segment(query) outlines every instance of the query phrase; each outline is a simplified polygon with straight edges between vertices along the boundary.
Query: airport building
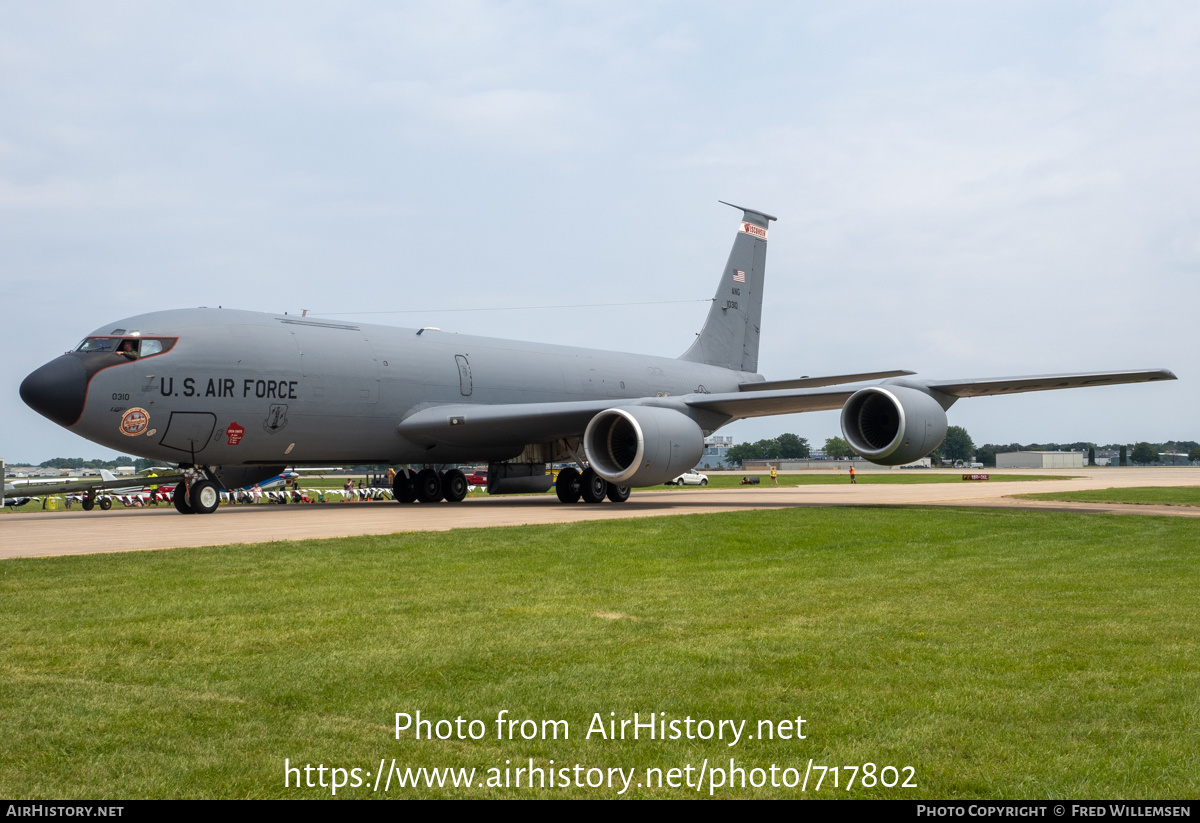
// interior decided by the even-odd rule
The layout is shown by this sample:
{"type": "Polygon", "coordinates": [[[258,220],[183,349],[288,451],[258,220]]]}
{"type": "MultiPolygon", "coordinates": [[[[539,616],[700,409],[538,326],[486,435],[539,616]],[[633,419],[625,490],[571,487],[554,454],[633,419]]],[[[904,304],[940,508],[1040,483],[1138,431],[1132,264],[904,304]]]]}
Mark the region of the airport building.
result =
{"type": "Polygon", "coordinates": [[[724,467],[728,449],[733,446],[733,436],[712,435],[704,439],[704,450],[696,469],[718,469],[724,467]]]}
{"type": "Polygon", "coordinates": [[[861,458],[832,460],[822,459],[778,459],[748,460],[743,462],[742,471],[768,472],[773,467],[780,471],[824,470],[835,471],[848,471],[852,465],[856,472],[915,468],[929,468],[931,464],[930,458],[924,458],[913,463],[898,467],[876,464],[861,458]]]}
{"type": "Polygon", "coordinates": [[[1018,451],[1020,452],[1000,453],[996,454],[996,468],[1083,468],[1085,461],[1085,454],[1081,452],[1039,451],[1018,451]]]}

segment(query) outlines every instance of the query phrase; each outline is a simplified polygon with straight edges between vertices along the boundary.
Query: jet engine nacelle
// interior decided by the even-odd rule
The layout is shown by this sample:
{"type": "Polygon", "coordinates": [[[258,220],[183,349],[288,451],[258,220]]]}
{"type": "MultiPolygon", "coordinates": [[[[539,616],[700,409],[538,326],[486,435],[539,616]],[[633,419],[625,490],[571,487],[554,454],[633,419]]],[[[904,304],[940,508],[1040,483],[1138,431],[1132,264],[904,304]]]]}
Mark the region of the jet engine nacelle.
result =
{"type": "Polygon", "coordinates": [[[928,455],[940,445],[947,432],[947,416],[941,405],[932,397],[916,389],[894,385],[865,387],[852,395],[842,409],[841,427],[848,444],[862,457],[880,465],[899,465],[912,462],[928,455]]]}
{"type": "Polygon", "coordinates": [[[683,413],[667,408],[647,406],[632,406],[606,410],[596,415],[589,423],[584,434],[583,445],[590,467],[603,478],[616,485],[641,487],[661,484],[695,467],[704,452],[703,434],[698,424],[683,413]]]}

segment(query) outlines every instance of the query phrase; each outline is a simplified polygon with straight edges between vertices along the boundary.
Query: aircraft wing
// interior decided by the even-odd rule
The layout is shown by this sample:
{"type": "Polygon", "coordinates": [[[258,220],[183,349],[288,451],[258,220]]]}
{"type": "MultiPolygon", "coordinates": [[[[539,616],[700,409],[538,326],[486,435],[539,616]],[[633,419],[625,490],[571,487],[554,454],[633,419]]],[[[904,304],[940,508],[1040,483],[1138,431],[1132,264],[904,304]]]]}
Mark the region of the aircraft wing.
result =
{"type": "Polygon", "coordinates": [[[490,445],[505,441],[513,443],[546,442],[556,439],[581,436],[594,415],[614,407],[643,406],[660,406],[684,411],[688,406],[737,418],[822,410],[839,409],[861,385],[853,388],[821,389],[796,389],[638,398],[611,398],[583,401],[483,405],[455,404],[432,407],[410,415],[397,426],[397,433],[418,444],[452,443],[459,446],[490,445]]]}
{"type": "Polygon", "coordinates": [[[687,395],[683,401],[690,407],[738,418],[742,418],[838,409],[862,386],[842,387],[834,389],[785,389],[747,392],[687,395]]]}
{"type": "Polygon", "coordinates": [[[1061,389],[1066,388],[1110,385],[1178,379],[1172,371],[1165,369],[1151,370],[1136,370],[1112,372],[1072,373],[1018,377],[931,381],[919,381],[931,389],[955,397],[973,397],[1061,389]]]}
{"type": "Polygon", "coordinates": [[[452,443],[463,446],[490,445],[507,442],[516,443],[544,442],[565,437],[577,437],[583,433],[589,421],[597,414],[612,407],[643,404],[644,400],[634,399],[609,398],[600,400],[494,405],[453,404],[431,407],[408,416],[397,427],[398,433],[416,443],[452,443]]]}
{"type": "Polygon", "coordinates": [[[892,370],[886,371],[816,377],[803,377],[798,379],[745,383],[739,385],[739,391],[743,392],[754,391],[767,391],[783,389],[814,388],[828,386],[862,382],[887,378],[911,375],[916,373],[908,370],[892,370]]]}
{"type": "MultiPolygon", "coordinates": [[[[841,409],[863,383],[834,387],[756,389],[734,392],[628,399],[616,398],[582,401],[487,405],[453,404],[428,408],[410,415],[398,425],[398,433],[416,443],[451,443],[461,446],[540,442],[581,435],[592,417],[604,410],[620,406],[643,405],[673,408],[689,407],[738,419],[763,416],[841,409]]],[[[918,385],[955,398],[1177,379],[1168,369],[1112,372],[1079,373],[965,380],[931,380],[907,377],[895,382],[901,385],[918,385]]],[[[795,381],[773,381],[774,385],[802,382],[808,378],[795,381]]]]}
{"type": "MultiPolygon", "coordinates": [[[[1026,392],[1178,379],[1170,370],[1159,369],[1110,372],[1072,373],[1016,377],[951,380],[934,380],[911,378],[895,381],[900,385],[920,385],[942,394],[957,398],[1021,393],[1026,392]]],[[[853,393],[864,387],[856,385],[831,389],[785,389],[704,395],[689,395],[684,401],[690,406],[740,418],[836,409],[841,408],[853,393]]]]}
{"type": "Polygon", "coordinates": [[[91,491],[139,491],[149,485],[173,486],[184,479],[183,475],[171,475],[147,478],[123,478],[114,480],[76,481],[71,482],[51,483],[23,486],[15,490],[5,489],[9,496],[16,494],[31,495],[40,497],[91,491]],[[145,480],[145,483],[137,483],[138,480],[145,480]]]}

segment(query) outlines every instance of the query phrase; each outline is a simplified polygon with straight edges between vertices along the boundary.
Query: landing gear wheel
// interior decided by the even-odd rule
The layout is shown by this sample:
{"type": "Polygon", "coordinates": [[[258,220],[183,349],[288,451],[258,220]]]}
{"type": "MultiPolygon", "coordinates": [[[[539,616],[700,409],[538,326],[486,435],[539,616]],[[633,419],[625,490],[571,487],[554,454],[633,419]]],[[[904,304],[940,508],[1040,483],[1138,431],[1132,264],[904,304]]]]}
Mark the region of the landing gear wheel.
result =
{"type": "Polygon", "coordinates": [[[106,511],[110,510],[112,505],[112,499],[108,497],[104,497],[99,499],[98,504],[101,510],[106,511]]]}
{"type": "Polygon", "coordinates": [[[578,502],[582,494],[580,478],[580,472],[572,467],[562,469],[558,474],[555,485],[558,498],[562,503],[573,504],[578,502]]]}
{"type": "Polygon", "coordinates": [[[425,469],[418,472],[414,482],[417,501],[424,503],[435,503],[440,501],[443,497],[442,479],[440,474],[432,469],[425,469]]]}
{"type": "MultiPolygon", "coordinates": [[[[185,482],[181,481],[176,485],[173,495],[173,503],[178,512],[185,514],[193,514],[194,512],[188,499],[188,490],[185,482]]],[[[101,504],[103,506],[103,500],[101,504]]]]}
{"type": "Polygon", "coordinates": [[[393,496],[396,501],[400,503],[411,503],[415,501],[417,496],[415,486],[412,477],[409,476],[407,472],[401,471],[396,474],[393,483],[393,496]]]}
{"type": "Polygon", "coordinates": [[[81,502],[81,507],[86,511],[92,511],[95,505],[95,499],[93,495],[89,494],[84,496],[81,502]]]}
{"type": "Polygon", "coordinates": [[[608,485],[607,496],[609,500],[615,503],[622,503],[627,501],[631,492],[631,487],[627,486],[619,486],[610,482],[608,485]]]}
{"type": "Polygon", "coordinates": [[[593,504],[602,502],[606,496],[609,484],[590,467],[585,469],[580,478],[581,494],[583,502],[593,504]]]}
{"type": "Polygon", "coordinates": [[[220,495],[216,484],[208,480],[203,480],[192,484],[188,497],[191,508],[195,513],[210,514],[216,510],[220,501],[220,495]]]}
{"type": "Polygon", "coordinates": [[[460,502],[466,497],[468,490],[468,485],[465,474],[461,471],[457,469],[452,469],[443,473],[441,478],[442,486],[444,490],[445,498],[448,502],[460,502]]]}

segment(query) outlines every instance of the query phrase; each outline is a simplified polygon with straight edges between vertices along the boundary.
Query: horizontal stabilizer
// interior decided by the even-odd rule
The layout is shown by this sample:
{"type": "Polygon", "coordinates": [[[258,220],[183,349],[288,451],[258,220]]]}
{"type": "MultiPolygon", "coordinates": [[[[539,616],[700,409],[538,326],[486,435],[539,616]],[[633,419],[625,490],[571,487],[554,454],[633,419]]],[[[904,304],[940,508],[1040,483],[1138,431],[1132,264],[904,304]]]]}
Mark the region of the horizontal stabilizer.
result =
{"type": "Polygon", "coordinates": [[[886,371],[816,377],[806,377],[790,380],[786,380],[745,383],[739,385],[739,390],[743,392],[754,392],[784,389],[813,388],[882,379],[887,378],[911,375],[916,373],[908,370],[892,370],[886,371]]]}

